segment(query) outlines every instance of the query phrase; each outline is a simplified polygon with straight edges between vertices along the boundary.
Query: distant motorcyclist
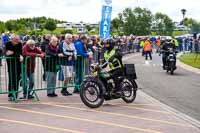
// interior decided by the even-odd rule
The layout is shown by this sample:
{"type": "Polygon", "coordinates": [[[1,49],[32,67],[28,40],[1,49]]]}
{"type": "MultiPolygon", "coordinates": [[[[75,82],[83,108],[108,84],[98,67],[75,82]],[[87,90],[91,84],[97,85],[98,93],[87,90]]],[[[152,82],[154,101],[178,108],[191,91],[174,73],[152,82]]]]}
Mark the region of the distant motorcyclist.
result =
{"type": "MultiPolygon", "coordinates": [[[[112,79],[114,80],[115,84],[117,84],[117,79],[118,77],[123,75],[124,73],[124,71],[122,61],[122,54],[119,50],[115,49],[114,50],[115,43],[116,43],[114,39],[106,39],[108,40],[104,41],[104,46],[106,49],[105,53],[104,54],[104,58],[103,65],[106,62],[108,62],[108,64],[103,66],[103,68],[107,67],[107,65],[109,65],[109,69],[110,69],[109,73],[110,73],[112,79]]],[[[120,90],[118,89],[120,88],[116,88],[116,91],[120,90]]]]}
{"type": "Polygon", "coordinates": [[[176,50],[176,46],[174,42],[173,44],[173,41],[171,37],[167,37],[169,38],[166,38],[166,40],[161,47],[162,56],[163,68],[165,71],[166,69],[166,67],[165,67],[167,63],[167,58],[169,55],[169,49],[172,48],[174,52],[176,50]]]}

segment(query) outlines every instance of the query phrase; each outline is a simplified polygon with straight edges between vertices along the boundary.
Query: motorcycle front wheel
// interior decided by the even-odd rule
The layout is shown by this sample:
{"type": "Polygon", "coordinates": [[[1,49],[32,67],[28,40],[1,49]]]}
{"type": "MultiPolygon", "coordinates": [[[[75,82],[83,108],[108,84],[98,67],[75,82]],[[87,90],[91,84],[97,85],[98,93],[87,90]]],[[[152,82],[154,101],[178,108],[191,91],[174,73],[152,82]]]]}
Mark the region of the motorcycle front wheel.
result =
{"type": "Polygon", "coordinates": [[[130,103],[134,102],[135,99],[137,94],[137,89],[135,85],[133,85],[133,84],[130,80],[126,79],[124,79],[120,84],[121,90],[122,88],[123,98],[122,96],[123,101],[127,102],[125,103],[130,103]]]}
{"type": "Polygon", "coordinates": [[[105,97],[101,96],[100,92],[101,94],[100,89],[101,89],[97,82],[93,82],[91,81],[89,82],[83,82],[81,85],[80,92],[80,96],[83,103],[87,106],[91,108],[96,108],[100,107],[103,103],[104,102],[104,98],[105,97]]]}
{"type": "Polygon", "coordinates": [[[174,73],[175,63],[174,62],[170,62],[170,74],[173,75],[174,73]]]}

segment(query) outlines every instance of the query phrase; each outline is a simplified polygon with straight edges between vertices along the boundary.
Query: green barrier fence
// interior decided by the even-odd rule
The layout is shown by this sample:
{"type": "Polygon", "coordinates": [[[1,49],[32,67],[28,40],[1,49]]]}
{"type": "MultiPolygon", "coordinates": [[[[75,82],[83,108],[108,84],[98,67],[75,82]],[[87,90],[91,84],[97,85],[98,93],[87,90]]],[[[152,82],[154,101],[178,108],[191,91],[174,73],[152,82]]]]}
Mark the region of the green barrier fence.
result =
{"type": "Polygon", "coordinates": [[[16,103],[18,96],[19,98],[18,94],[22,92],[22,95],[26,98],[24,99],[28,99],[29,95],[34,95],[37,100],[39,100],[39,98],[36,92],[38,91],[47,90],[61,89],[63,88],[74,87],[74,88],[79,90],[80,86],[81,83],[84,77],[85,71],[85,61],[83,57],[79,56],[78,56],[76,61],[74,62],[72,67],[73,69],[71,76],[72,77],[69,83],[66,85],[63,80],[65,80],[65,75],[69,76],[68,68],[64,67],[63,64],[68,63],[67,58],[57,58],[48,56],[43,59],[42,59],[38,57],[34,58],[30,57],[25,57],[23,62],[19,64],[18,60],[16,58],[6,57],[0,57],[1,58],[3,63],[2,67],[0,67],[0,94],[7,94],[11,95],[12,94],[14,98],[14,100],[16,103]],[[7,62],[11,62],[11,66],[10,64],[8,68],[7,62]],[[14,89],[9,89],[9,85],[14,89]],[[11,70],[8,74],[8,71],[12,69],[12,72],[11,70]],[[49,79],[48,75],[52,77],[49,79]],[[10,72],[10,81],[9,78],[9,74],[10,72]],[[55,86],[51,84],[53,84],[54,81],[55,86]],[[66,70],[68,72],[65,74],[66,70]],[[54,80],[50,79],[53,78],[54,80]],[[13,62],[16,61],[16,63],[13,62]],[[52,82],[49,81],[51,80],[52,82]]]}
{"type": "Polygon", "coordinates": [[[1,56],[0,58],[2,61],[2,66],[0,68],[0,94],[8,94],[8,97],[12,97],[15,103],[18,97],[18,93],[22,92],[22,88],[21,84],[23,73],[22,68],[24,63],[20,62],[20,59],[15,57],[7,57],[1,56]]]}

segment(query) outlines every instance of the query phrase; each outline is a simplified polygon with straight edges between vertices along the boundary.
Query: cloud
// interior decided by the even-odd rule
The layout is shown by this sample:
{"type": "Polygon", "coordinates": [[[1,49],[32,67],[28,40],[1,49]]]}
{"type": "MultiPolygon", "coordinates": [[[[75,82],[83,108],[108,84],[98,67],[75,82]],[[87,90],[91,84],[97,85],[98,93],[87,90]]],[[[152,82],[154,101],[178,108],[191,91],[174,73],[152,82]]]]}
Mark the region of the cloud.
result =
{"type": "MultiPolygon", "coordinates": [[[[0,20],[6,21],[6,20],[19,18],[26,17],[32,17],[43,16],[55,18],[62,20],[77,22],[83,21],[88,22],[96,22],[100,21],[101,17],[101,0],[1,0],[0,7],[0,20]]],[[[113,11],[112,18],[116,17],[118,13],[123,11],[124,8],[130,7],[132,8],[140,6],[141,7],[150,9],[153,13],[160,12],[164,13],[168,15],[175,21],[181,21],[182,17],[180,10],[184,7],[187,11],[186,17],[192,17],[196,19],[200,20],[200,16],[197,14],[200,12],[200,8],[198,6],[197,0],[182,0],[184,1],[176,0],[113,0],[113,11]]]]}

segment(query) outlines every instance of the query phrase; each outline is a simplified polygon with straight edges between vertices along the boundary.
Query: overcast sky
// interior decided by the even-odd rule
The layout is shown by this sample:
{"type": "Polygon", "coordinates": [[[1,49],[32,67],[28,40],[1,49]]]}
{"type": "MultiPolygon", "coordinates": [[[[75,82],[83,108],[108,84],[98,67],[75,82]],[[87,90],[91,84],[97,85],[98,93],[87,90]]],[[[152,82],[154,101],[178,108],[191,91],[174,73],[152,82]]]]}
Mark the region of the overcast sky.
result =
{"type": "MultiPolygon", "coordinates": [[[[101,12],[102,4],[101,6],[102,0],[0,0],[0,20],[3,21],[20,18],[27,17],[35,17],[44,16],[72,22],[78,22],[82,21],[87,22],[96,22],[100,21],[101,17],[101,12]]],[[[122,11],[125,7],[131,7],[133,8],[138,6],[143,7],[150,9],[153,13],[160,12],[164,13],[168,15],[175,21],[180,21],[182,17],[180,10],[184,7],[187,11],[186,17],[191,17],[195,19],[200,20],[200,14],[199,16],[200,11],[199,4],[200,4],[199,0],[113,0],[113,11],[112,18],[116,17],[118,13],[122,11]]]]}

